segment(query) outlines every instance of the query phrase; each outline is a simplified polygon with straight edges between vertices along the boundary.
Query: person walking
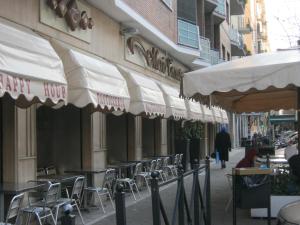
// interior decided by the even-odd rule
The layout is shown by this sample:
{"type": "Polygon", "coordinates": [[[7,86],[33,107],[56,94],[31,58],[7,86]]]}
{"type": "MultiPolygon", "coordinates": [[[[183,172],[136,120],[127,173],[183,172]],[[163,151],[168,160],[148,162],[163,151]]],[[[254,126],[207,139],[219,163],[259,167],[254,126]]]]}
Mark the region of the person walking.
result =
{"type": "Polygon", "coordinates": [[[231,151],[231,144],[230,135],[226,132],[226,128],[224,127],[222,127],[220,133],[219,131],[216,135],[215,142],[215,149],[218,153],[219,151],[219,156],[221,163],[221,168],[225,168],[226,166],[226,161],[228,161],[229,157],[229,151],[231,151]]]}

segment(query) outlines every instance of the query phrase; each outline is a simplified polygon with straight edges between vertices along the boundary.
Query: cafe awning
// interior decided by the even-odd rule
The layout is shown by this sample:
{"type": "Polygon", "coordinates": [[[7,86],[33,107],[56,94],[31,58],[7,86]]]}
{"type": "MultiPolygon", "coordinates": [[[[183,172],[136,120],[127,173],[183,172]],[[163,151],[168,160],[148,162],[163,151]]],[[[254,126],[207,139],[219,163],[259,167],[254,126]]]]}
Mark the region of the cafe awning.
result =
{"type": "Polygon", "coordinates": [[[124,77],[126,79],[130,96],[130,101],[129,112],[130,112],[136,115],[143,113],[149,116],[162,116],[166,115],[166,105],[163,96],[162,92],[154,80],[141,74],[120,66],[118,66],[121,73],[124,77]]]}
{"type": "Polygon", "coordinates": [[[32,31],[23,27],[17,25],[13,23],[0,19],[0,98],[7,92],[13,99],[17,99],[17,105],[24,107],[34,102],[48,102],[52,104],[55,104],[61,101],[64,102],[67,100],[67,84],[64,73],[62,62],[52,47],[48,40],[46,40],[32,31]]]}
{"type": "Polygon", "coordinates": [[[195,121],[199,120],[200,121],[205,122],[205,120],[203,112],[199,103],[192,100],[185,100],[186,106],[187,111],[188,119],[195,121]]]}
{"type": "Polygon", "coordinates": [[[112,64],[101,58],[70,47],[62,43],[56,41],[52,41],[53,46],[62,60],[64,65],[64,68],[68,84],[68,102],[78,107],[84,107],[87,105],[92,104],[96,108],[100,108],[101,110],[128,111],[129,107],[130,99],[126,81],[117,68],[112,64]]]}
{"type": "Polygon", "coordinates": [[[200,104],[202,111],[204,115],[204,121],[207,122],[215,123],[216,122],[214,117],[212,109],[211,109],[205,105],[200,104]]]}
{"type": "Polygon", "coordinates": [[[225,110],[221,109],[222,119],[223,117],[223,123],[225,124],[229,124],[229,121],[227,113],[225,110]]]}
{"type": "Polygon", "coordinates": [[[221,123],[221,124],[223,123],[223,119],[222,114],[220,108],[216,107],[212,107],[213,117],[214,115],[214,121],[217,123],[221,123]]]}
{"type": "Polygon", "coordinates": [[[167,108],[166,115],[167,119],[169,117],[173,117],[176,119],[188,119],[187,114],[187,112],[184,99],[179,97],[179,88],[173,87],[166,84],[160,83],[158,83],[158,84],[161,89],[163,93],[164,98],[167,108]]]}

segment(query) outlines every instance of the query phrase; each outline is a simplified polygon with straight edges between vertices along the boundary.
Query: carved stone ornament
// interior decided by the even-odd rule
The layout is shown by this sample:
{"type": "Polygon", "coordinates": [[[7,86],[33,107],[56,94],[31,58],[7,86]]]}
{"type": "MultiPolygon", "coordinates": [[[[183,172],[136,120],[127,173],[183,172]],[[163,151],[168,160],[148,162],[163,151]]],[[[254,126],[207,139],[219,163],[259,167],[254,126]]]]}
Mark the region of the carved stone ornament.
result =
{"type": "Polygon", "coordinates": [[[53,10],[55,10],[56,14],[60,17],[65,19],[68,25],[72,31],[75,31],[77,27],[79,27],[84,30],[88,29],[86,28],[92,29],[93,25],[94,27],[94,22],[92,18],[89,18],[86,11],[81,12],[77,5],[76,0],[47,0],[47,5],[53,10]]]}

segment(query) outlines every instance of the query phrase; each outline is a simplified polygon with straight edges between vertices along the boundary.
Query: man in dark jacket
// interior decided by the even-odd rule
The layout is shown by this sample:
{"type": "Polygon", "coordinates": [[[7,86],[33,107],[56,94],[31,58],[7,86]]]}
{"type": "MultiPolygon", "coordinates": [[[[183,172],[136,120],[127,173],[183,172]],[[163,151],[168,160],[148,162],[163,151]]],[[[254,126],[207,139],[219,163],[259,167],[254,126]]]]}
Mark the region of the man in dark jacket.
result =
{"type": "Polygon", "coordinates": [[[225,127],[222,127],[221,131],[218,133],[217,134],[215,140],[215,150],[219,152],[219,156],[221,161],[221,167],[224,168],[226,167],[225,161],[228,161],[229,155],[229,153],[227,152],[231,151],[231,143],[230,136],[226,131],[225,127]]]}

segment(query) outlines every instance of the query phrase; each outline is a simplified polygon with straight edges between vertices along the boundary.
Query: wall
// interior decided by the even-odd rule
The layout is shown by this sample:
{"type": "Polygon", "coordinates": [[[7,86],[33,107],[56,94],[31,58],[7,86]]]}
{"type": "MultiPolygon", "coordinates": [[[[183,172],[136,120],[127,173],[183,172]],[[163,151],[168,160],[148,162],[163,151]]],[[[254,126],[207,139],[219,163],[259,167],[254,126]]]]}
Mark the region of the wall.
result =
{"type": "Polygon", "coordinates": [[[125,2],[133,9],[137,12],[153,25],[156,27],[169,38],[175,43],[177,43],[177,0],[172,0],[172,9],[165,5],[162,0],[149,0],[145,1],[137,0],[122,0],[125,2]]]}

